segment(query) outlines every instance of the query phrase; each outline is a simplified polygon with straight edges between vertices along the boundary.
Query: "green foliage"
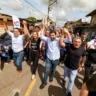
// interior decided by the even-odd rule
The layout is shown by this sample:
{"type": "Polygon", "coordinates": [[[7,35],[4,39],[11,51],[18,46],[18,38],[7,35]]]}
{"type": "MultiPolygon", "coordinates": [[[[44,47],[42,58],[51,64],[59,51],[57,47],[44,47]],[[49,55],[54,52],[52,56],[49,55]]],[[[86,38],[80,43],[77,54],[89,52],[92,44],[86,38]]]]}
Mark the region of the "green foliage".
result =
{"type": "Polygon", "coordinates": [[[36,22],[38,20],[34,17],[28,17],[27,19],[33,22],[36,22]]]}

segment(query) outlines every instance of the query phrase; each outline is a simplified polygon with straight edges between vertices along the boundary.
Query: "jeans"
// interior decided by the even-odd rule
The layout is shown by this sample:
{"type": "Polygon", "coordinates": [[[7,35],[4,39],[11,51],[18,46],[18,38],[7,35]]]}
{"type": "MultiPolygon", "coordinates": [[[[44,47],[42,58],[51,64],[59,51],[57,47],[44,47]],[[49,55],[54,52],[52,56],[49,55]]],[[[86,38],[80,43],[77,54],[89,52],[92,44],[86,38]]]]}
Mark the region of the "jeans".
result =
{"type": "Polygon", "coordinates": [[[0,55],[0,70],[3,70],[5,61],[6,59],[7,58],[0,55]]]}
{"type": "Polygon", "coordinates": [[[51,60],[48,58],[46,58],[46,66],[44,67],[46,67],[44,75],[44,82],[42,83],[47,83],[47,79],[50,71],[50,68],[52,68],[50,78],[53,78],[56,70],[56,66],[58,65],[59,61],[59,59],[55,60],[51,60]]]}
{"type": "Polygon", "coordinates": [[[8,54],[7,58],[7,62],[10,62],[10,56],[8,54]]]}
{"type": "Polygon", "coordinates": [[[15,53],[15,51],[13,54],[14,58],[17,68],[18,71],[22,71],[22,63],[24,55],[24,52],[23,51],[19,53],[15,53]]]}
{"type": "Polygon", "coordinates": [[[69,75],[69,81],[67,89],[67,92],[71,92],[72,90],[72,88],[74,84],[75,79],[77,74],[77,70],[74,70],[67,68],[65,65],[64,70],[64,80],[66,81],[68,78],[69,75]]]}

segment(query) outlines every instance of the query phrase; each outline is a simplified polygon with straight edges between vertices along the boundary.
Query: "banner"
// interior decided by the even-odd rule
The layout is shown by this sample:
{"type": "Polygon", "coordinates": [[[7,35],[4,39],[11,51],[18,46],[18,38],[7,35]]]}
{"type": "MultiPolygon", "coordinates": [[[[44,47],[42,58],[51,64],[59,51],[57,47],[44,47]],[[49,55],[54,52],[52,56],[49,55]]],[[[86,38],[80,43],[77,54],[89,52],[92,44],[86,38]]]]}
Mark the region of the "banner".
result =
{"type": "Polygon", "coordinates": [[[20,22],[17,16],[13,15],[12,16],[14,28],[20,28],[20,22]]]}

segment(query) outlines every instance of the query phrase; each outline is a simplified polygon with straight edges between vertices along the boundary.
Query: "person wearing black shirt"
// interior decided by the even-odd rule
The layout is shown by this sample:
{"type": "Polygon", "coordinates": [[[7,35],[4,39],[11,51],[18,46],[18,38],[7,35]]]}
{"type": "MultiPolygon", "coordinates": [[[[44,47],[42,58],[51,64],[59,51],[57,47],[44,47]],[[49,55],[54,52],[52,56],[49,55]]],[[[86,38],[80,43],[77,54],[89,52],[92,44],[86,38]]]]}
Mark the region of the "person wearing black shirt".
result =
{"type": "Polygon", "coordinates": [[[67,54],[64,64],[65,64],[64,71],[64,86],[66,81],[68,78],[68,74],[69,76],[69,81],[66,94],[68,95],[66,96],[73,96],[71,95],[73,84],[74,86],[74,81],[76,77],[78,71],[81,72],[85,62],[86,56],[85,57],[86,53],[84,49],[81,45],[82,42],[80,37],[75,37],[73,40],[73,44],[68,46],[66,46],[63,40],[64,38],[64,34],[63,32],[60,40],[60,46],[62,47],[66,47],[66,54],[67,54]],[[81,64],[82,65],[79,65],[81,57],[82,57],[81,64]]]}
{"type": "MultiPolygon", "coordinates": [[[[89,78],[92,73],[96,70],[96,41],[92,40],[91,41],[87,43],[87,45],[88,47],[86,51],[87,51],[87,62],[85,64],[85,69],[84,82],[86,82],[89,78]]],[[[95,96],[96,96],[96,92],[96,91],[94,92],[90,92],[89,90],[89,96],[95,96]],[[95,95],[93,95],[94,93],[95,93],[95,95]]],[[[92,82],[92,81],[91,80],[91,82],[92,82]]]]}
{"type": "Polygon", "coordinates": [[[38,63],[40,55],[40,41],[41,41],[39,37],[38,38],[38,33],[37,32],[33,32],[30,42],[29,47],[30,45],[31,58],[32,63],[33,61],[33,66],[31,65],[32,79],[33,80],[35,78],[36,70],[38,66],[38,63]]]}
{"type": "Polygon", "coordinates": [[[91,41],[87,43],[87,47],[88,47],[86,51],[87,53],[87,60],[85,64],[85,71],[84,82],[86,82],[86,79],[87,81],[90,75],[96,68],[96,42],[93,40],[91,40],[91,41]]]}
{"type": "Polygon", "coordinates": [[[80,96],[96,96],[96,71],[94,71],[91,75],[89,79],[83,84],[80,94],[80,96]]]}

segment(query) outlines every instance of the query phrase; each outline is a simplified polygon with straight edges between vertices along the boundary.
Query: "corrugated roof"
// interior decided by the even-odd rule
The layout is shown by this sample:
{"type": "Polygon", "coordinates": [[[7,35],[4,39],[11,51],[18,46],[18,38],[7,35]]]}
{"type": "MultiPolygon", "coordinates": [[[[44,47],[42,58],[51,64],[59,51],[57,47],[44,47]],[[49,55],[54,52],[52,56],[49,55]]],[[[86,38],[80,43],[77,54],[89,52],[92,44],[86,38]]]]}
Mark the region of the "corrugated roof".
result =
{"type": "Polygon", "coordinates": [[[96,9],[94,10],[87,15],[86,16],[86,17],[95,15],[96,13],[96,9]]]}

